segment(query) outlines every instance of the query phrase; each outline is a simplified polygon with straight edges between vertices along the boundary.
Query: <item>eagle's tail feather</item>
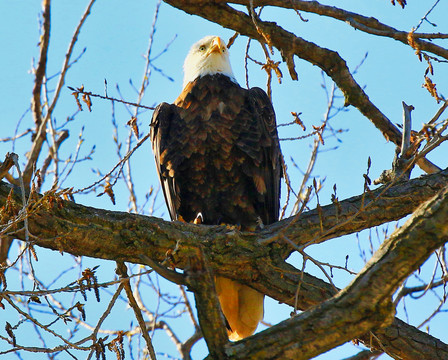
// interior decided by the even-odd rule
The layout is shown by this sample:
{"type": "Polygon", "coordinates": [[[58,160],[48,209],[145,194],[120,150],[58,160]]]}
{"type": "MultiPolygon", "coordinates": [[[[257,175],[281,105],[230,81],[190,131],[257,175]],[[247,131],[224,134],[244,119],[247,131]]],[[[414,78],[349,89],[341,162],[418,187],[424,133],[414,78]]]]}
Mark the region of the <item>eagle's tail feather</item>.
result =
{"type": "Polygon", "coordinates": [[[255,331],[259,323],[263,319],[264,309],[264,295],[249,287],[229,279],[221,277],[215,277],[216,289],[222,310],[230,328],[228,331],[230,341],[236,341],[252,335],[255,331]]]}

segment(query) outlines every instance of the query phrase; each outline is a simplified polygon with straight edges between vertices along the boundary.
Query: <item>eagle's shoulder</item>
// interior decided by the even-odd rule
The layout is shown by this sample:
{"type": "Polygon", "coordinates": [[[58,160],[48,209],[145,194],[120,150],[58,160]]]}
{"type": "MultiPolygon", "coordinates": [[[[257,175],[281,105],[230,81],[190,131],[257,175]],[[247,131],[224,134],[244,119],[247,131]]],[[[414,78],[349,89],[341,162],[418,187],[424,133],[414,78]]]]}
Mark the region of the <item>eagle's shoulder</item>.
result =
{"type": "Polygon", "coordinates": [[[151,141],[153,142],[158,135],[160,131],[160,127],[164,127],[168,126],[175,111],[172,104],[170,104],[163,102],[156,107],[153,114],[150,125],[151,141]]]}
{"type": "Polygon", "coordinates": [[[254,103],[258,113],[261,119],[264,123],[271,137],[277,137],[276,117],[272,103],[266,92],[262,89],[258,87],[253,87],[248,90],[249,96],[254,103]]]}

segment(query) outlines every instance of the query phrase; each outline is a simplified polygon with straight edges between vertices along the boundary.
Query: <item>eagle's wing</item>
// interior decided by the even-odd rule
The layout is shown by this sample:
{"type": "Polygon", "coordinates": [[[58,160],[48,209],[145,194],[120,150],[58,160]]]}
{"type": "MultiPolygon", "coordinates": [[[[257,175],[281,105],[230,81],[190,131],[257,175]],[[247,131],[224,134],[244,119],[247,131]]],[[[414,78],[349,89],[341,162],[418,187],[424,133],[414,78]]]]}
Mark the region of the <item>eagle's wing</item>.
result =
{"type": "Polygon", "coordinates": [[[260,138],[261,151],[258,152],[258,160],[259,164],[253,175],[255,180],[258,176],[263,180],[266,190],[263,194],[263,202],[260,215],[265,225],[278,221],[280,202],[280,180],[282,175],[281,156],[274,109],[270,100],[265,91],[257,87],[249,89],[249,95],[252,102],[255,114],[257,117],[258,128],[261,133],[260,138]]]}
{"type": "Polygon", "coordinates": [[[177,212],[180,200],[178,194],[174,177],[170,175],[169,169],[164,161],[167,149],[171,149],[172,146],[169,134],[172,122],[175,121],[178,116],[176,106],[164,102],[158,105],[155,110],[151,122],[151,140],[156,163],[156,167],[168,209],[172,220],[178,220],[177,212]]]}

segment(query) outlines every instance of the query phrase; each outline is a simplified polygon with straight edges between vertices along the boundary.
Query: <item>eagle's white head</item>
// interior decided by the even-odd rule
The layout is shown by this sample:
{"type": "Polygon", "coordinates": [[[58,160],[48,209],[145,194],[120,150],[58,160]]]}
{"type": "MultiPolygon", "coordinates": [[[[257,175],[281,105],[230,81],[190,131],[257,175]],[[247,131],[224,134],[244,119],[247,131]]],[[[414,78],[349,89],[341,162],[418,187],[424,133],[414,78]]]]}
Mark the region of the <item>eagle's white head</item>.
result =
{"type": "Polygon", "coordinates": [[[192,46],[184,62],[184,75],[183,88],[190,82],[201,76],[220,73],[229,77],[234,81],[236,81],[231,68],[228,49],[224,41],[219,36],[206,36],[192,46]]]}

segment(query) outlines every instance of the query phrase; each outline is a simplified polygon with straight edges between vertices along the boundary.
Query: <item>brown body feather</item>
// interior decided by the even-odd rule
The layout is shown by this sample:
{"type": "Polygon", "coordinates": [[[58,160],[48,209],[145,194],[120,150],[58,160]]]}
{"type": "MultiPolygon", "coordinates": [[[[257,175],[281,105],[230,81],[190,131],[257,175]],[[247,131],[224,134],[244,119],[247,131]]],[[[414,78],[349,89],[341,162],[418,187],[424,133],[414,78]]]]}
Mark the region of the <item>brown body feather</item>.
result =
{"type": "MultiPolygon", "coordinates": [[[[258,88],[244,89],[223,74],[203,76],[188,84],[173,104],[162,103],[155,110],[151,125],[153,148],[159,175],[171,218],[175,220],[180,218],[192,223],[201,212],[202,223],[211,225],[222,224],[240,225],[244,229],[253,229],[261,220],[265,225],[278,221],[281,171],[280,152],[273,107],[265,92],[258,88]]],[[[263,296],[248,287],[217,278],[216,284],[223,311],[232,330],[236,335],[230,338],[236,339],[250,335],[263,316],[263,296]],[[253,316],[245,314],[248,307],[253,309],[253,316]],[[250,325],[236,324],[241,321],[250,325]],[[241,294],[228,297],[230,293],[241,294]]]]}

